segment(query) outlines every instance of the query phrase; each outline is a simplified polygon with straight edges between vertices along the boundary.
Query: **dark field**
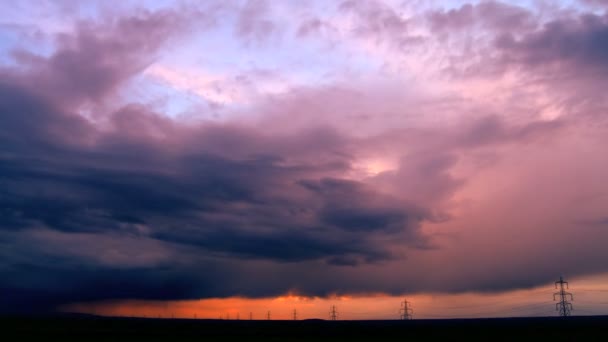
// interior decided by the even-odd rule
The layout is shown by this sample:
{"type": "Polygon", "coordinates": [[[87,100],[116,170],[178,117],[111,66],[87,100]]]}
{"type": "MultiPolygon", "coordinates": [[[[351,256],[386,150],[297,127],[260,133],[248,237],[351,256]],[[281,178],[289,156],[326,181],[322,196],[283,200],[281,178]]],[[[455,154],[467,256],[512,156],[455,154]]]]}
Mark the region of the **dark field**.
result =
{"type": "Polygon", "coordinates": [[[320,320],[278,321],[152,319],[77,317],[6,317],[0,318],[3,341],[27,340],[38,341],[222,341],[228,340],[241,341],[430,341],[514,341],[528,338],[540,341],[608,341],[608,316],[556,318],[469,319],[448,320],[376,321],[324,321],[320,320]]]}

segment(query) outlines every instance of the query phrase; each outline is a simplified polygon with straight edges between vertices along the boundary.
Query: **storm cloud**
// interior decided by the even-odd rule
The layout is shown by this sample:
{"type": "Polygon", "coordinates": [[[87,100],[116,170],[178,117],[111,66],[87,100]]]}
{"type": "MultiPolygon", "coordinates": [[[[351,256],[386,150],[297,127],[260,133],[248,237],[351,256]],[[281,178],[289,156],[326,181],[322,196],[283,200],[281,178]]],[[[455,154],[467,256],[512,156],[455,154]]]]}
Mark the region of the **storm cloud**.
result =
{"type": "Polygon", "coordinates": [[[239,296],[268,297],[292,292],[313,296],[374,293],[498,291],[542,285],[564,270],[572,275],[605,273],[606,215],[606,126],[601,124],[607,107],[595,86],[603,83],[608,53],[606,14],[580,12],[539,20],[532,9],[488,0],[450,9],[423,9],[408,7],[415,14],[407,15],[388,4],[344,2],[333,7],[334,22],[320,13],[299,13],[289,26],[270,2],[250,1],[243,4],[210,4],[209,8],[121,9],[78,21],[51,36],[52,51],[41,52],[23,45],[3,55],[0,71],[0,280],[0,311],[49,311],[67,303],[121,299],[172,300],[239,296]],[[238,77],[225,58],[239,49],[254,53],[317,39],[321,50],[338,54],[355,50],[362,60],[343,59],[366,74],[319,63],[320,76],[309,84],[288,83],[294,78],[313,79],[305,67],[300,75],[285,75],[289,69],[301,67],[307,56],[264,56],[277,65],[267,70],[248,62],[238,77]],[[215,30],[231,37],[230,43],[218,44],[215,37],[201,47],[198,41],[215,30]],[[176,59],[193,63],[183,76],[178,71],[153,74],[150,70],[178,70],[176,59]],[[573,244],[582,251],[568,260],[557,251],[573,244]],[[194,53],[177,49],[190,38],[199,49],[194,53]],[[194,103],[193,110],[180,117],[171,111],[194,103]],[[147,101],[158,89],[173,107],[160,100],[147,101]],[[197,73],[194,68],[208,65],[218,72],[197,73]],[[438,59],[421,63],[439,45],[438,59]],[[553,84],[558,77],[568,81],[553,84]]]}

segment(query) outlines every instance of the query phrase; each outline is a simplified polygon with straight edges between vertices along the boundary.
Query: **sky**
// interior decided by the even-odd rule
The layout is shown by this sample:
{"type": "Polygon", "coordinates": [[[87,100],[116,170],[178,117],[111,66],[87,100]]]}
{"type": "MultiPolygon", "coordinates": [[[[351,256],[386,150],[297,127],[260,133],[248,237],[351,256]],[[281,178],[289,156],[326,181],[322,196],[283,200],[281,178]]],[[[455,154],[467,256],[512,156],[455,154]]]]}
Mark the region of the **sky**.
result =
{"type": "Polygon", "coordinates": [[[336,304],[342,319],[397,319],[401,302],[407,297],[417,318],[555,316],[554,283],[562,275],[569,283],[576,315],[608,314],[608,96],[608,0],[534,1],[307,0],[297,1],[232,0],[184,1],[19,1],[0,4],[0,292],[0,313],[33,313],[71,311],[109,315],[215,318],[264,318],[269,310],[275,319],[289,319],[296,308],[300,318],[327,318],[329,307],[336,304]]]}

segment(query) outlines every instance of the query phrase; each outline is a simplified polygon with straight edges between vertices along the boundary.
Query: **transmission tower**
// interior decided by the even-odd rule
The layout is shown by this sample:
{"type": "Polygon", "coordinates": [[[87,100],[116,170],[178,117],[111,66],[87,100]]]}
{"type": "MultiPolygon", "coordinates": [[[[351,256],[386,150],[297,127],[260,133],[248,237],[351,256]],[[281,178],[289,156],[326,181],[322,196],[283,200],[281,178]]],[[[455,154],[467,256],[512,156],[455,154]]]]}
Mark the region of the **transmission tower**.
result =
{"type": "Polygon", "coordinates": [[[252,312],[250,312],[249,316],[249,320],[252,320],[252,312]]]}
{"type": "Polygon", "coordinates": [[[335,306],[334,304],[331,308],[330,313],[329,311],[330,320],[334,321],[338,320],[337,319],[338,314],[335,306]]]}
{"type": "Polygon", "coordinates": [[[408,320],[413,319],[413,310],[409,305],[410,303],[406,300],[404,300],[401,304],[400,312],[400,316],[402,320],[408,320]]]}
{"type": "Polygon", "coordinates": [[[294,321],[297,320],[297,312],[295,308],[293,311],[293,319],[294,321]]]}
{"type": "Polygon", "coordinates": [[[564,281],[561,275],[559,281],[555,281],[555,288],[557,289],[559,283],[559,289],[560,291],[553,294],[553,300],[556,300],[556,297],[559,296],[560,300],[556,305],[556,311],[558,311],[560,316],[565,317],[570,316],[571,312],[573,309],[572,305],[567,299],[568,295],[570,298],[570,300],[573,300],[573,294],[564,290],[568,288],[568,282],[564,281]],[[564,287],[565,283],[565,289],[564,287]]]}
{"type": "Polygon", "coordinates": [[[267,320],[271,320],[270,319],[271,315],[270,317],[271,312],[269,310],[267,313],[267,320]]]}
{"type": "Polygon", "coordinates": [[[240,313],[237,313],[236,320],[240,320],[240,313]]]}

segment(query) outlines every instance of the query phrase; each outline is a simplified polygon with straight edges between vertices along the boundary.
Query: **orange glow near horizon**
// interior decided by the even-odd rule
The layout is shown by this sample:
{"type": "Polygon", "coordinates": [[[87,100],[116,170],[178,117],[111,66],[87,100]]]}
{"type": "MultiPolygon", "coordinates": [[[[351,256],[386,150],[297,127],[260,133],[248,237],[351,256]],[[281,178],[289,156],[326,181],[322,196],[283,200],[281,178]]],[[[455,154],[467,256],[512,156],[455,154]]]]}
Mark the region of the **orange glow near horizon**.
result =
{"type": "MultiPolygon", "coordinates": [[[[298,319],[328,319],[331,306],[336,305],[339,320],[398,319],[401,302],[406,298],[414,311],[414,318],[514,317],[519,316],[555,316],[555,302],[552,295],[556,291],[552,283],[537,288],[490,294],[473,293],[453,294],[418,294],[405,297],[378,294],[365,296],[335,296],[327,298],[311,297],[289,294],[272,298],[248,298],[238,297],[175,301],[157,301],[135,300],[108,301],[92,303],[76,303],[61,308],[62,311],[86,313],[108,316],[118,316],[164,318],[235,319],[242,319],[266,320],[269,311],[272,320],[291,320],[296,309],[298,319]]],[[[608,302],[608,292],[601,290],[608,277],[604,276],[577,280],[572,278],[569,290],[575,294],[574,314],[583,315],[592,314],[604,308],[593,303],[608,302]]]]}

